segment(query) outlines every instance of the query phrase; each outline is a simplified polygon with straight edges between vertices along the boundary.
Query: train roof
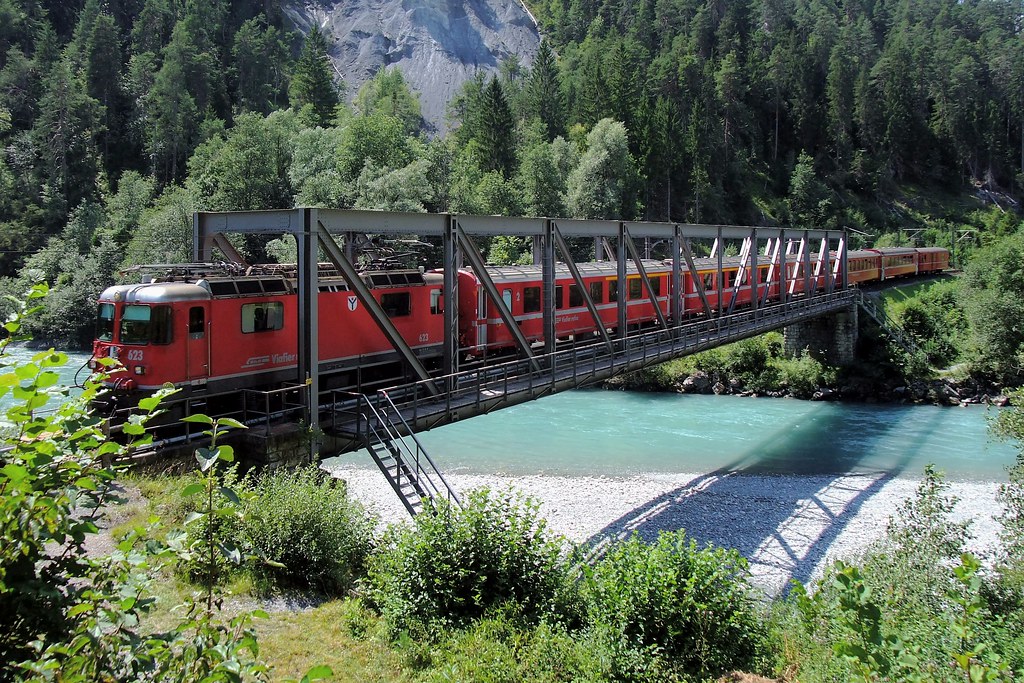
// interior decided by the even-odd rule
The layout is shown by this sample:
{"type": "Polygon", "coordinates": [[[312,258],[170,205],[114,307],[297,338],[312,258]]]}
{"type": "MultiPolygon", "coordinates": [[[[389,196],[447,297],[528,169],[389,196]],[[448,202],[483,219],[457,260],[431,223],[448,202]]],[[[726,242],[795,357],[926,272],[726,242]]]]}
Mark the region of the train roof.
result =
{"type": "Polygon", "coordinates": [[[948,253],[948,249],[941,247],[920,247],[915,250],[920,253],[948,253]]]}
{"type": "MultiPolygon", "coordinates": [[[[205,298],[226,298],[295,294],[297,271],[295,264],[265,264],[246,267],[237,264],[221,263],[190,263],[186,264],[155,264],[133,267],[124,272],[140,273],[144,281],[139,285],[124,285],[108,288],[100,297],[109,300],[124,300],[128,292],[141,287],[167,287],[160,301],[177,301],[204,298],[187,287],[196,287],[206,292],[205,298]],[[119,291],[122,299],[114,299],[119,291]]],[[[394,268],[382,270],[363,270],[359,275],[370,288],[391,288],[439,284],[444,278],[439,275],[425,274],[418,269],[394,268]]],[[[348,290],[348,285],[341,273],[331,263],[319,263],[318,268],[318,286],[321,291],[348,290]]]]}
{"type": "MultiPolygon", "coordinates": [[[[542,278],[543,270],[540,265],[514,265],[510,266],[488,266],[487,270],[493,281],[505,283],[529,281],[537,281],[542,278]]],[[[613,261],[577,263],[577,267],[582,277],[608,277],[617,275],[617,264],[613,261]]],[[[667,267],[663,262],[654,260],[643,260],[643,266],[646,272],[665,272],[667,267]]],[[[571,278],[569,267],[564,263],[558,261],[555,265],[555,278],[571,278]]],[[[627,266],[627,273],[635,275],[638,271],[633,261],[628,261],[627,266]]],[[[473,271],[464,271],[471,274],[473,271]]]]}
{"type": "Polygon", "coordinates": [[[197,301],[208,300],[212,298],[211,292],[207,289],[196,284],[174,282],[172,283],[147,283],[131,285],[121,285],[109,287],[103,291],[99,298],[103,300],[118,302],[147,304],[152,303],[163,303],[175,301],[197,301]]]}
{"type": "Polygon", "coordinates": [[[915,255],[918,251],[917,249],[905,247],[887,247],[885,248],[868,249],[867,251],[869,251],[886,256],[915,255]]]}

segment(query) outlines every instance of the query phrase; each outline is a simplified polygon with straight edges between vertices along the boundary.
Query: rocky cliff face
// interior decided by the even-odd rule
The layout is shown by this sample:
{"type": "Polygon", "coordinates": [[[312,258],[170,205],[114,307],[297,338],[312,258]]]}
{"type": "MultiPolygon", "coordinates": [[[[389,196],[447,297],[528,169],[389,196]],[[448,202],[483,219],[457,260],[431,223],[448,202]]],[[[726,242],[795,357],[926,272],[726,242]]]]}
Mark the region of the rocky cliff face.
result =
{"type": "Polygon", "coordinates": [[[534,20],[519,0],[322,0],[287,4],[284,11],[303,33],[316,23],[333,39],[330,52],[338,73],[346,82],[350,99],[380,68],[394,65],[401,69],[410,87],[419,95],[423,115],[429,126],[444,131],[446,106],[465,81],[481,70],[488,75],[497,71],[502,61],[514,54],[523,66],[531,64],[539,42],[539,34],[534,20]]]}

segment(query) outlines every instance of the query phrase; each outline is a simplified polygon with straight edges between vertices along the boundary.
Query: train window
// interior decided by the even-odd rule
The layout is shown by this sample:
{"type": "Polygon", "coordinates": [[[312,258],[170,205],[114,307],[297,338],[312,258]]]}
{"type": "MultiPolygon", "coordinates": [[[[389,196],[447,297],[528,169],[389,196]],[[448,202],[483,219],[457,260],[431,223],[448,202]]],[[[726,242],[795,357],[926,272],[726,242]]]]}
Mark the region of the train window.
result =
{"type": "Polygon", "coordinates": [[[661,283],[663,279],[661,276],[650,279],[651,287],[654,293],[655,297],[661,296],[661,283]]]}
{"type": "Polygon", "coordinates": [[[152,309],[152,320],[151,341],[155,344],[163,345],[171,343],[172,339],[171,314],[171,306],[154,306],[152,309]]]}
{"type": "Polygon", "coordinates": [[[191,338],[195,339],[202,338],[205,332],[205,312],[203,307],[197,306],[190,308],[189,313],[188,331],[191,338]]]}
{"type": "Polygon", "coordinates": [[[635,277],[628,280],[628,299],[633,300],[641,298],[642,294],[642,284],[639,278],[635,277]]]}
{"type": "Polygon", "coordinates": [[[555,308],[560,309],[564,308],[563,297],[563,286],[559,285],[555,287],[555,308]]]}
{"type": "Polygon", "coordinates": [[[443,313],[442,298],[442,290],[438,289],[432,289],[430,292],[430,308],[431,314],[436,315],[443,313]]]}
{"type": "Polygon", "coordinates": [[[264,303],[245,304],[241,306],[242,332],[247,333],[271,331],[283,329],[284,325],[284,307],[282,302],[262,302],[264,303]]]}
{"type": "Polygon", "coordinates": [[[401,317],[410,315],[411,310],[409,292],[405,291],[401,292],[391,292],[383,293],[381,297],[381,306],[388,317],[401,317]]]}
{"type": "Polygon", "coordinates": [[[502,300],[506,308],[510,313],[512,309],[513,293],[511,289],[504,289],[502,292],[502,300]]]}
{"type": "Polygon", "coordinates": [[[234,296],[238,294],[233,281],[210,281],[211,294],[216,297],[223,296],[234,296]]]}
{"type": "Polygon", "coordinates": [[[539,312],[541,309],[541,291],[540,287],[525,287],[523,291],[524,309],[524,313],[528,313],[539,312]]]}
{"type": "Polygon", "coordinates": [[[238,291],[240,295],[253,294],[258,294],[262,293],[262,288],[260,282],[257,280],[239,280],[237,283],[238,291]]]}
{"type": "Polygon", "coordinates": [[[98,307],[97,322],[96,339],[103,341],[113,341],[114,321],[115,310],[113,304],[107,303],[100,303],[98,307]]]}
{"type": "Polygon", "coordinates": [[[703,276],[703,287],[705,291],[714,291],[715,287],[715,273],[705,273],[703,276]]]}
{"type": "Polygon", "coordinates": [[[583,297],[581,291],[577,285],[574,284],[569,286],[569,307],[578,307],[583,305],[583,297]]]}
{"type": "Polygon", "coordinates": [[[602,281],[595,281],[590,283],[590,294],[592,301],[596,304],[603,303],[604,286],[602,281]]]}
{"type": "Polygon", "coordinates": [[[284,293],[288,290],[284,281],[275,279],[273,280],[263,280],[262,283],[264,292],[269,293],[284,293]]]}
{"type": "Polygon", "coordinates": [[[618,280],[609,280],[609,285],[608,302],[618,302],[618,280]]]}
{"type": "Polygon", "coordinates": [[[763,284],[767,282],[769,273],[769,267],[763,266],[758,268],[758,280],[759,284],[763,284]]]}
{"type": "Polygon", "coordinates": [[[172,338],[171,333],[171,310],[169,306],[155,306],[127,305],[122,314],[120,332],[120,341],[124,344],[169,344],[172,338]]]}

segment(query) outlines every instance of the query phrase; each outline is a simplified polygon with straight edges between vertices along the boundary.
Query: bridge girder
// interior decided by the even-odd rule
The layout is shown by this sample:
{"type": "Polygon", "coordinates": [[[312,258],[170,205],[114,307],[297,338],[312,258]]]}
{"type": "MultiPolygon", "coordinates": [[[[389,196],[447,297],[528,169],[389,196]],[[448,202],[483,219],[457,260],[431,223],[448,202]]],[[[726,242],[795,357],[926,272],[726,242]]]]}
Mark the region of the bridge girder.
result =
{"type": "MultiPolygon", "coordinates": [[[[426,385],[435,386],[429,374],[387,318],[356,274],[354,246],[367,235],[440,237],[443,248],[445,338],[443,372],[446,377],[459,371],[458,272],[466,258],[513,336],[522,355],[536,364],[530,347],[486,271],[484,260],[471,237],[520,236],[533,238],[535,261],[542,265],[544,350],[549,357],[555,350],[555,313],[554,292],[556,247],[568,267],[592,317],[599,321],[598,309],[583,285],[565,237],[593,238],[596,258],[612,255],[618,266],[617,337],[626,337],[627,259],[632,259],[663,330],[671,327],[661,310],[634,239],[649,238],[671,245],[672,275],[671,324],[681,325],[685,294],[681,289],[683,263],[690,274],[705,315],[715,315],[694,262],[695,243],[706,244],[710,257],[716,259],[718,283],[722,282],[725,250],[738,242],[742,261],[751,274],[750,282],[741,274],[732,285],[732,303],[723,311],[723,296],[717,298],[717,315],[731,313],[737,295],[745,286],[757,293],[760,275],[756,265],[761,243],[770,259],[767,282],[772,282],[778,267],[780,290],[787,299],[795,295],[796,279],[788,280],[787,258],[794,250],[803,275],[804,292],[812,293],[818,277],[825,276],[825,292],[847,287],[846,232],[812,229],[798,230],[773,227],[597,220],[504,217],[307,208],[289,210],[196,213],[193,218],[193,259],[197,262],[212,262],[215,248],[229,261],[245,263],[226,236],[230,234],[293,235],[298,245],[299,364],[298,380],[310,386],[310,406],[315,405],[319,387],[319,358],[317,340],[318,252],[321,248],[344,275],[402,359],[426,385]],[[822,264],[835,241],[838,263],[834,270],[822,264]],[[816,242],[818,256],[812,281],[811,249],[816,242]],[[343,248],[333,237],[343,237],[343,248]]],[[[309,424],[315,430],[318,410],[308,409],[309,424]]],[[[764,304],[759,295],[751,297],[754,312],[764,304]]],[[[613,341],[598,324],[605,345],[610,348],[613,341]]]]}

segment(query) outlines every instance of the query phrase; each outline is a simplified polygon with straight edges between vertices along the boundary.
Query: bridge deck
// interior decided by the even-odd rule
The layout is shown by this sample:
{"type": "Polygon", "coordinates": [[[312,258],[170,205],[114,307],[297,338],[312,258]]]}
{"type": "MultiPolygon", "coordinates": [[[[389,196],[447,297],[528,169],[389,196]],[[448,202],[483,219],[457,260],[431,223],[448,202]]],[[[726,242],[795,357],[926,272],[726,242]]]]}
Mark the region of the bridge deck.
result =
{"type": "Polygon", "coordinates": [[[401,414],[388,416],[393,423],[407,426],[403,431],[419,432],[569,389],[595,384],[611,377],[750,337],[846,308],[856,303],[858,293],[854,290],[845,290],[768,306],[719,318],[696,320],[671,329],[646,332],[614,341],[612,353],[601,342],[578,345],[539,358],[540,369],[533,369],[527,360],[512,361],[464,372],[433,380],[441,390],[437,396],[429,394],[423,381],[386,390],[387,396],[372,397],[336,392],[329,400],[321,402],[320,425],[330,442],[321,453],[322,458],[361,448],[369,430],[379,427],[363,403],[370,400],[383,415],[396,410],[401,414]]]}

